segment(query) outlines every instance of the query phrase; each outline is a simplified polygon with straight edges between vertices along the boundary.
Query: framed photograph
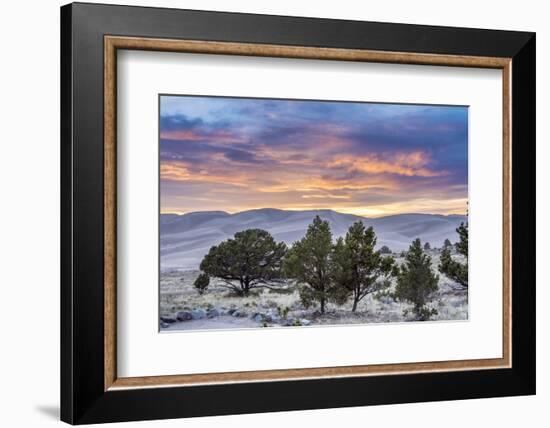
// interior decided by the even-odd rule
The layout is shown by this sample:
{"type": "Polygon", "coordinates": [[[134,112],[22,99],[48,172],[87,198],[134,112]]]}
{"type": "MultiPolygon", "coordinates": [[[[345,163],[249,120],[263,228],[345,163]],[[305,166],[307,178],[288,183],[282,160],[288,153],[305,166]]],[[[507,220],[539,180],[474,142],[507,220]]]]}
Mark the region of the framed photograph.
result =
{"type": "Polygon", "coordinates": [[[534,33],[75,3],[61,8],[61,153],[62,159],[61,420],[77,424],[535,394],[535,37],[534,33]]]}

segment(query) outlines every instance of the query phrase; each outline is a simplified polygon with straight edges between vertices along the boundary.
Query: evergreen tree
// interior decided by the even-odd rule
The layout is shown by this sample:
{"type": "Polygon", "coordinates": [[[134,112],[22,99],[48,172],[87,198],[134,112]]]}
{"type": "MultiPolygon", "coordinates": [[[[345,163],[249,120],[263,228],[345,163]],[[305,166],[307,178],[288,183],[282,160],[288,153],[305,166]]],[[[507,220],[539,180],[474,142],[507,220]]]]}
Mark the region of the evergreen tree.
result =
{"type": "Polygon", "coordinates": [[[224,281],[224,286],[241,295],[247,296],[251,289],[261,287],[269,288],[282,282],[282,261],[287,249],[285,243],[277,243],[267,231],[259,229],[248,229],[235,234],[233,239],[229,239],[211,248],[200,264],[200,269],[209,276],[219,278],[224,281]]]}
{"type": "Polygon", "coordinates": [[[360,220],[350,227],[344,239],[340,238],[334,247],[333,266],[333,273],[336,285],[340,287],[346,297],[351,295],[353,303],[352,312],[356,311],[358,303],[369,294],[390,287],[390,278],[395,260],[391,257],[383,257],[380,251],[375,251],[377,239],[372,227],[366,228],[360,220]]]}
{"type": "Polygon", "coordinates": [[[444,250],[445,249],[452,247],[452,244],[449,239],[445,239],[443,246],[444,250]]]}
{"type": "Polygon", "coordinates": [[[353,278],[351,274],[352,266],[351,260],[350,260],[344,239],[340,236],[333,247],[330,266],[331,278],[334,286],[330,297],[339,305],[343,305],[349,298],[353,282],[353,278]]]}
{"type": "Polygon", "coordinates": [[[409,248],[404,264],[402,264],[397,274],[397,283],[394,295],[398,300],[409,302],[413,305],[413,312],[418,320],[427,320],[433,315],[437,314],[436,309],[430,309],[425,305],[432,299],[434,294],[438,289],[438,276],[433,273],[431,267],[431,258],[423,252],[420,239],[416,239],[412,243],[409,248]]]}
{"type": "Polygon", "coordinates": [[[286,255],[284,263],[284,271],[287,277],[295,279],[299,287],[300,297],[305,307],[310,307],[318,301],[321,313],[325,312],[327,302],[334,296],[335,290],[333,286],[331,274],[332,236],[329,223],[316,216],[308,228],[304,237],[299,241],[295,242],[286,255]]]}
{"type": "Polygon", "coordinates": [[[380,254],[392,254],[392,252],[390,248],[387,246],[385,245],[381,247],[379,251],[380,251],[380,254]]]}
{"type": "Polygon", "coordinates": [[[461,223],[461,225],[456,230],[459,235],[459,242],[455,245],[458,252],[465,257],[465,263],[461,263],[455,260],[451,256],[450,247],[446,247],[442,250],[440,258],[439,271],[445,275],[450,279],[465,287],[468,287],[468,224],[461,223]]]}
{"type": "Polygon", "coordinates": [[[424,245],[424,250],[427,251],[431,249],[431,246],[429,242],[426,242],[424,245]]]}
{"type": "Polygon", "coordinates": [[[459,235],[459,241],[456,245],[457,251],[461,254],[467,258],[468,258],[468,224],[461,223],[459,227],[455,230],[459,235]]]}
{"type": "Polygon", "coordinates": [[[209,285],[210,279],[207,273],[201,272],[194,282],[194,286],[197,290],[200,295],[204,294],[209,285]]]}

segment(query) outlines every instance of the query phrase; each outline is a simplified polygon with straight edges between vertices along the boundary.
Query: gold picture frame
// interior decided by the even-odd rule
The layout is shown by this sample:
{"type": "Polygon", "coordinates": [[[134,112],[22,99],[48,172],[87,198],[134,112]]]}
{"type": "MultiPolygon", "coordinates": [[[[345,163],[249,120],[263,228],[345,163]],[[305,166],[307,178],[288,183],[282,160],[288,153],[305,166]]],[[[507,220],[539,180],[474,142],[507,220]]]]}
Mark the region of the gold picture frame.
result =
{"type": "Polygon", "coordinates": [[[176,386],[188,386],[271,381],[371,376],[450,371],[477,370],[510,368],[512,363],[512,294],[511,289],[512,267],[511,191],[512,177],[511,152],[512,147],[511,118],[511,105],[512,58],[377,51],[358,49],[349,49],[206,41],[115,36],[105,35],[104,40],[104,327],[104,391],[124,389],[176,386]],[[213,55],[236,55],[289,58],[446,66],[502,69],[502,85],[503,105],[502,111],[503,183],[503,284],[502,288],[503,304],[502,340],[503,346],[501,358],[412,363],[273,370],[138,377],[118,377],[116,363],[117,359],[116,282],[116,176],[116,118],[117,50],[137,50],[208,54],[213,55]]]}

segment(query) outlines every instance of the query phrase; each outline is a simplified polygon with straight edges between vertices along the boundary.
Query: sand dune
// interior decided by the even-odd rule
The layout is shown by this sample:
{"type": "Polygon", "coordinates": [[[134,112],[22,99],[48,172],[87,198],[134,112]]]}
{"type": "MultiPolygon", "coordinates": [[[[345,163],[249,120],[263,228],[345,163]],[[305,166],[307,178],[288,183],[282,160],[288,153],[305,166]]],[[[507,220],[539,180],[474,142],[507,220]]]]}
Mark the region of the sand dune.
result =
{"type": "Polygon", "coordinates": [[[267,208],[231,214],[219,211],[189,213],[182,215],[162,214],[160,220],[160,237],[161,269],[197,269],[203,257],[213,245],[233,236],[237,232],[245,229],[256,228],[267,230],[279,241],[283,241],[289,245],[301,238],[314,217],[318,215],[329,222],[335,238],[344,235],[353,222],[360,220],[367,226],[373,226],[378,237],[378,246],[386,245],[394,251],[406,250],[413,239],[418,237],[424,242],[429,242],[433,246],[441,246],[446,238],[454,242],[458,239],[455,229],[467,219],[463,215],[404,214],[375,218],[366,218],[354,215],[340,213],[330,210],[290,211],[267,208]]]}

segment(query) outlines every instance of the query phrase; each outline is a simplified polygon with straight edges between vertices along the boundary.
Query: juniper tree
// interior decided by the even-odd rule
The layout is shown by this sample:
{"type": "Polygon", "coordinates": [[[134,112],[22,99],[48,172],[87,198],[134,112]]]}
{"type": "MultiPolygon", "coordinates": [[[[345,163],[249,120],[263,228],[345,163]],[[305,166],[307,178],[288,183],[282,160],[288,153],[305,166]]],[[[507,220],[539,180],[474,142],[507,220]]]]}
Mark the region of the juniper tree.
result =
{"type": "Polygon", "coordinates": [[[377,239],[372,227],[366,228],[360,220],[350,227],[344,239],[340,238],[334,247],[333,266],[333,273],[336,285],[342,289],[344,296],[353,298],[352,312],[356,311],[358,303],[365,297],[374,292],[380,291],[390,285],[389,277],[391,276],[394,260],[391,256],[383,257],[380,251],[375,251],[377,239]]]}
{"type": "Polygon", "coordinates": [[[450,247],[445,247],[442,251],[440,257],[439,271],[454,281],[465,287],[468,287],[468,224],[461,223],[461,224],[456,230],[459,235],[459,242],[455,244],[458,253],[465,257],[465,263],[461,263],[455,260],[451,256],[450,247]]]}
{"type": "Polygon", "coordinates": [[[200,295],[204,294],[209,285],[210,280],[209,275],[203,272],[201,272],[195,280],[194,282],[194,286],[197,290],[200,295]]]}
{"type": "Polygon", "coordinates": [[[430,309],[425,305],[432,299],[434,294],[438,289],[438,276],[433,273],[431,267],[431,258],[423,252],[420,239],[416,239],[411,243],[404,262],[400,267],[397,273],[397,283],[394,295],[398,300],[411,303],[414,306],[412,310],[418,320],[427,320],[433,315],[437,314],[436,309],[430,309]]]}
{"type": "Polygon", "coordinates": [[[328,221],[324,221],[317,215],[308,227],[305,236],[294,244],[287,253],[284,262],[284,271],[287,277],[294,279],[299,287],[300,297],[305,307],[309,307],[318,302],[320,306],[321,313],[325,312],[327,302],[334,296],[334,290],[331,273],[332,235],[328,221]]]}
{"type": "Polygon", "coordinates": [[[277,243],[267,231],[259,229],[248,229],[235,234],[233,239],[229,239],[211,248],[200,264],[200,269],[209,276],[218,278],[224,281],[221,285],[241,295],[247,296],[252,288],[264,287],[269,288],[282,282],[282,261],[287,249],[284,243],[277,243]]]}

